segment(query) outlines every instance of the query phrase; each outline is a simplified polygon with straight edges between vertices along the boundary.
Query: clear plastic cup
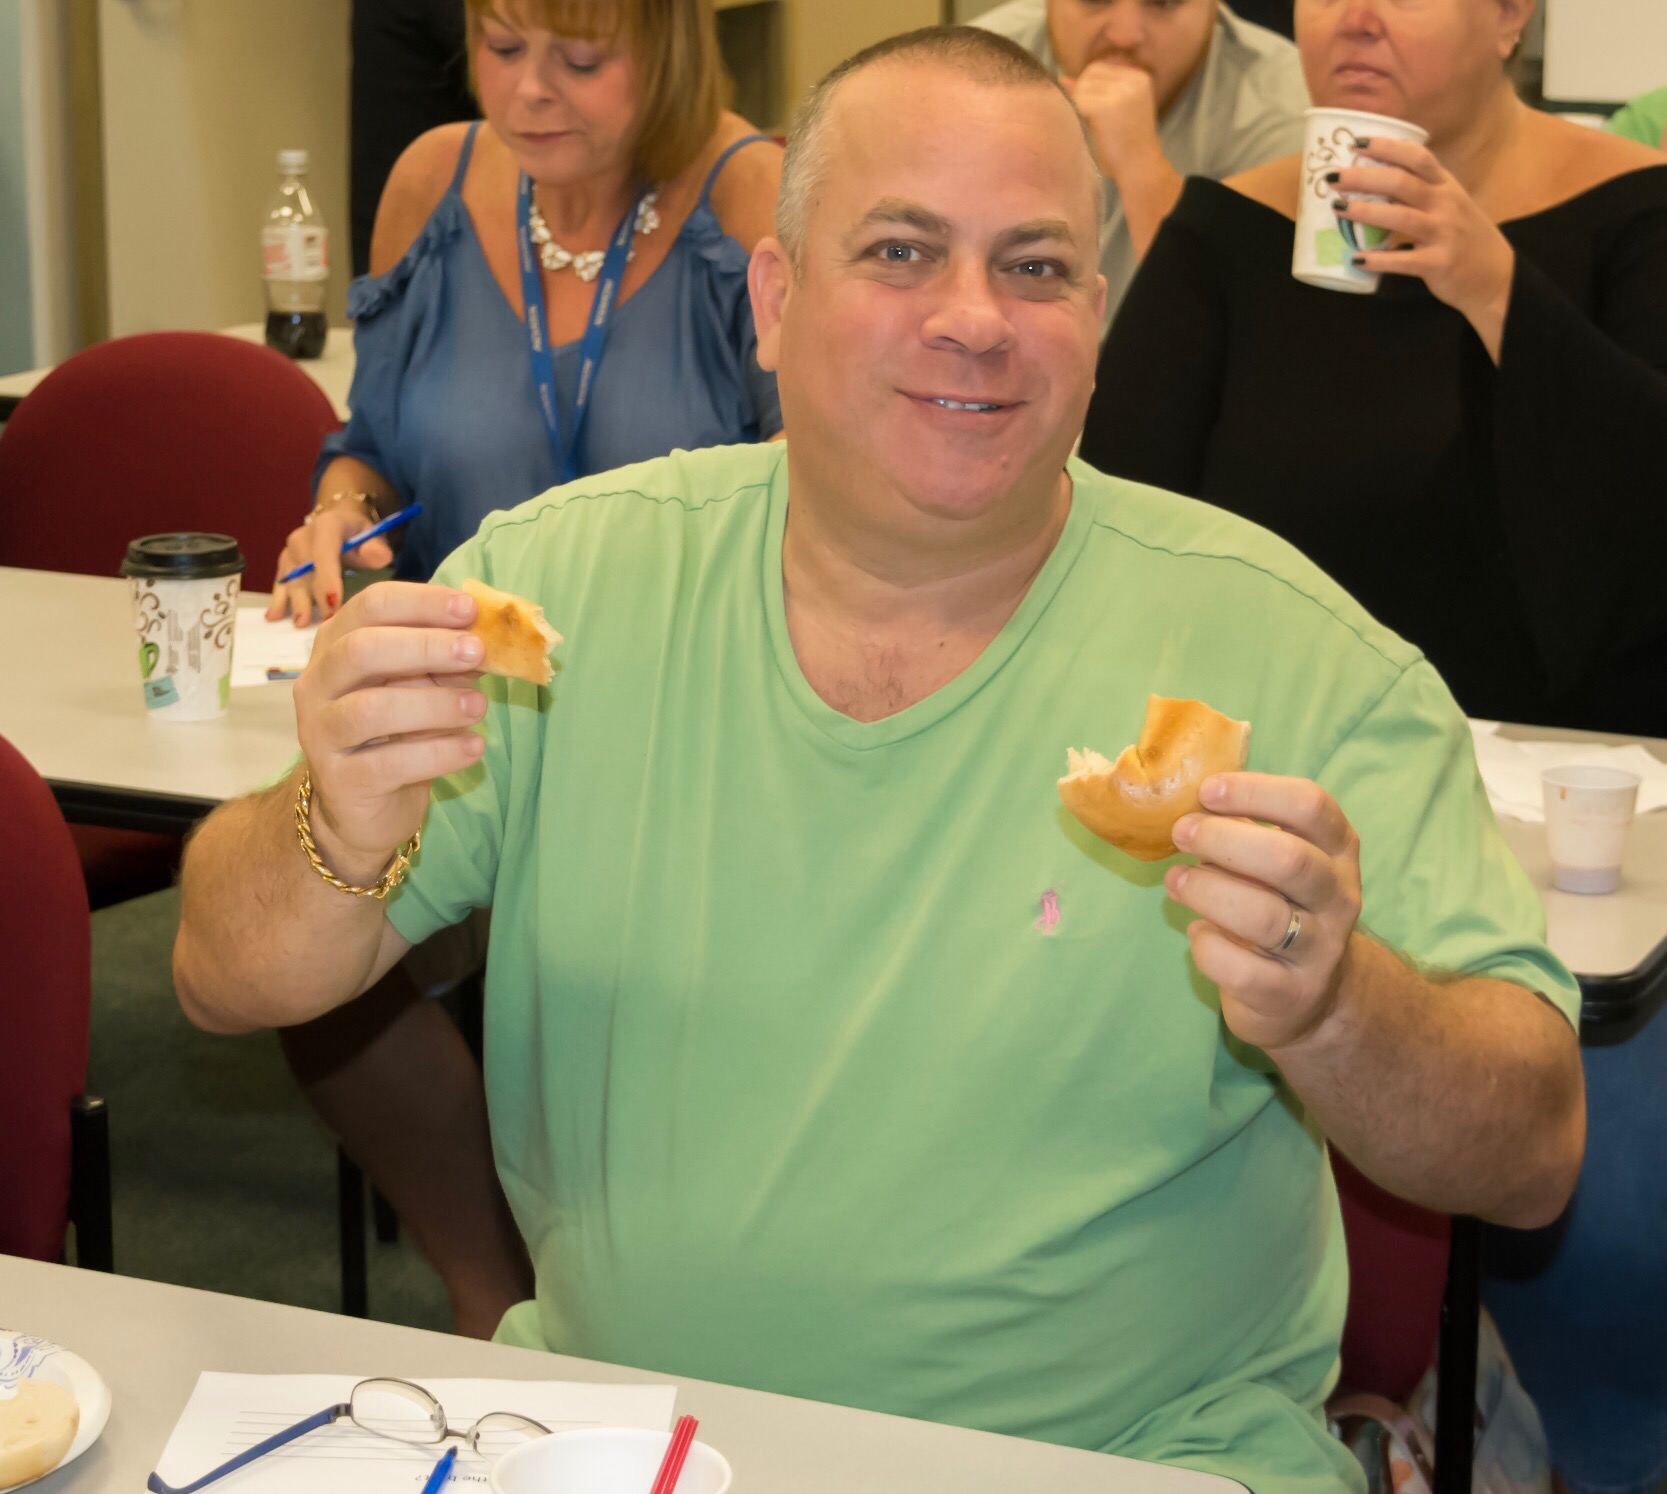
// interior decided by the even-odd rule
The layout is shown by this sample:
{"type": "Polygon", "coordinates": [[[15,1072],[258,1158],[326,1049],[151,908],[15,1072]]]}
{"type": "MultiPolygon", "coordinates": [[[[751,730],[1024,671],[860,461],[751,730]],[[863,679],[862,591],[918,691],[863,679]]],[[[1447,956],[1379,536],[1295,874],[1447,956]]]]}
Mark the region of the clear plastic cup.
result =
{"type": "Polygon", "coordinates": [[[1541,776],[1549,853],[1554,887],[1581,894],[1606,894],[1618,889],[1627,831],[1634,818],[1640,779],[1635,772],[1603,766],[1572,765],[1545,770],[1541,776]]]}

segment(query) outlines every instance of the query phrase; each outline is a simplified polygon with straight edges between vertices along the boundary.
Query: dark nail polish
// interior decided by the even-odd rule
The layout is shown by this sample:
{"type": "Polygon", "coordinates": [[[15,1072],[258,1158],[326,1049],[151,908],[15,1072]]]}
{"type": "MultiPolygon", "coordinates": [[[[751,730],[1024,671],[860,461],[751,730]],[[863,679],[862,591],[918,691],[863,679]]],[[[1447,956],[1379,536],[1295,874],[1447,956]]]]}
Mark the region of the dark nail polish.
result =
{"type": "Polygon", "coordinates": [[[1371,143],[1370,138],[1358,138],[1353,141],[1354,148],[1357,152],[1369,150],[1371,143]]]}
{"type": "Polygon", "coordinates": [[[1357,268],[1364,268],[1365,255],[1358,254],[1351,257],[1351,264],[1357,268]]]}
{"type": "Polygon", "coordinates": [[[1349,199],[1340,197],[1333,201],[1332,206],[1334,213],[1341,214],[1347,211],[1351,204],[1349,199]]]}
{"type": "Polygon", "coordinates": [[[1417,246],[1412,243],[1404,243],[1393,246],[1394,252],[1410,252],[1417,246]]]}
{"type": "Polygon", "coordinates": [[[1325,173],[1323,180],[1328,184],[1336,184],[1340,179],[1340,172],[1336,171],[1325,173]]]}

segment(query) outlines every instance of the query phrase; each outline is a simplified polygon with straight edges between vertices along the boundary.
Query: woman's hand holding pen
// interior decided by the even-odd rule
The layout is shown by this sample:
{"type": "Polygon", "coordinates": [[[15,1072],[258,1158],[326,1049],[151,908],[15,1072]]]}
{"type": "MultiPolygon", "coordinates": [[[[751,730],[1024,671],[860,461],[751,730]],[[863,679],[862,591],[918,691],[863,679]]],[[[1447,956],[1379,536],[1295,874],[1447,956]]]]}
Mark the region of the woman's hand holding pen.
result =
{"type": "MultiPolygon", "coordinates": [[[[265,615],[269,621],[279,621],[287,612],[293,615],[297,627],[307,626],[316,615],[321,620],[334,615],[343,600],[342,544],[375,525],[376,519],[365,494],[344,493],[322,500],[304,523],[289,534],[274,577],[281,577],[299,565],[311,562],[313,571],[284,585],[274,580],[271,603],[265,615]]],[[[393,548],[384,538],[367,540],[356,552],[357,564],[371,570],[392,564],[393,548]]]]}

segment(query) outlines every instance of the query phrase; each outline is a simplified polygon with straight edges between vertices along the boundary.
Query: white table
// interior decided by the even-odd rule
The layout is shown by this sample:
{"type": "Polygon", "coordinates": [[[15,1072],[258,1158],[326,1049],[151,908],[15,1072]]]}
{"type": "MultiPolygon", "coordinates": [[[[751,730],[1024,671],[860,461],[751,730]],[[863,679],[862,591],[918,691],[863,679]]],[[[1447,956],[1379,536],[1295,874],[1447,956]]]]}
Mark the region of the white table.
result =
{"type": "Polygon", "coordinates": [[[1051,1494],[1227,1494],[1241,1487],[1226,1479],[1050,1445],[479,1342],[475,1340],[0,1256],[0,1325],[45,1336],[87,1360],[111,1386],[113,1409],[104,1434],[80,1459],[31,1487],[40,1494],[88,1494],[142,1490],[201,1371],[457,1377],[678,1384],[678,1408],[700,1418],[700,1437],[726,1454],[735,1471],[734,1494],[1006,1494],[1044,1490],[1051,1494]]]}
{"type": "MultiPolygon", "coordinates": [[[[207,722],[163,722],[148,713],[142,705],[128,582],[111,578],[0,567],[0,635],[13,640],[0,681],[0,731],[51,784],[68,819],[124,828],[182,832],[222,801],[246,792],[280,775],[297,753],[290,685],[283,683],[232,689],[227,714],[207,722]]],[[[265,596],[246,594],[252,604],[265,596]]]]}
{"type": "MultiPolygon", "coordinates": [[[[296,360],[297,366],[312,378],[330,400],[339,419],[345,422],[349,414],[348,400],[355,364],[352,328],[332,328],[328,331],[326,348],[318,359],[296,360]]],[[[52,371],[49,367],[0,376],[0,408],[25,396],[52,371]]],[[[223,334],[254,343],[264,343],[264,326],[257,322],[221,329],[223,334]]]]}

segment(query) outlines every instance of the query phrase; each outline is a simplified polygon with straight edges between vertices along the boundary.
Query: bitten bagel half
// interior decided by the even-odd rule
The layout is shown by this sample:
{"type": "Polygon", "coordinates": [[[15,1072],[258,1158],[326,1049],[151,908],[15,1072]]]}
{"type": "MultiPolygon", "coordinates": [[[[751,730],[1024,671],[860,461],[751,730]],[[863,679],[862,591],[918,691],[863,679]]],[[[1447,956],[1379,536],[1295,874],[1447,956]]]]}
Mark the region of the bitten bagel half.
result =
{"type": "Polygon", "coordinates": [[[536,685],[547,685],[554,676],[548,655],[550,649],[564,640],[545,620],[542,607],[515,595],[500,591],[470,577],[461,582],[461,589],[477,599],[477,617],[467,630],[483,639],[486,651],[481,667],[484,672],[527,680],[536,685]]]}
{"type": "Polygon", "coordinates": [[[1198,786],[1210,775],[1244,767],[1251,725],[1227,717],[1197,700],[1152,696],[1148,696],[1147,711],[1138,742],[1124,750],[1114,764],[1093,750],[1068,749],[1068,774],[1057,782],[1065,806],[1089,830],[1137,859],[1156,862],[1175,853],[1172,831],[1177,819],[1199,808],[1198,786]]]}
{"type": "Polygon", "coordinates": [[[20,1379],[13,1396],[0,1399],[0,1490],[31,1481],[56,1468],[72,1445],[79,1423],[79,1408],[73,1395],[61,1385],[42,1380],[20,1379]]]}

